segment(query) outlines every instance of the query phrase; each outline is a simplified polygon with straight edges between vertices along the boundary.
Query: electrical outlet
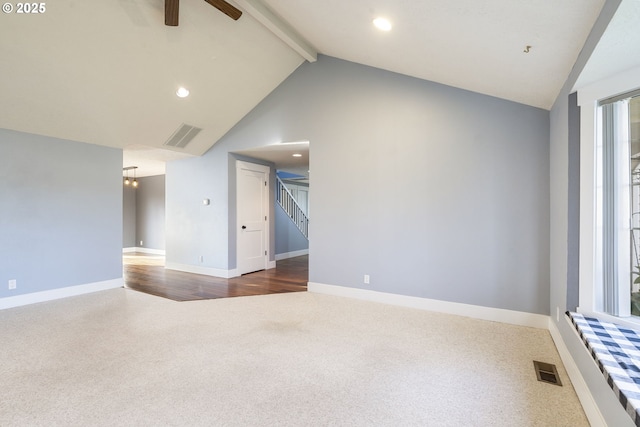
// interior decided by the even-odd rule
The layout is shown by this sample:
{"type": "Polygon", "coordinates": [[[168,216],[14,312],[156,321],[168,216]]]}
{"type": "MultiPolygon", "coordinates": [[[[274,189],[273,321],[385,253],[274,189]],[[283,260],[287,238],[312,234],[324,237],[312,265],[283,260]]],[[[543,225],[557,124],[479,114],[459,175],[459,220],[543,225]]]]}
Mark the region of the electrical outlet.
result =
{"type": "Polygon", "coordinates": [[[199,258],[200,263],[203,263],[203,259],[204,261],[202,254],[199,258]]]}
{"type": "Polygon", "coordinates": [[[367,274],[365,274],[364,277],[364,283],[366,284],[370,284],[370,276],[367,274]]]}
{"type": "Polygon", "coordinates": [[[8,281],[8,289],[11,290],[16,289],[17,287],[17,280],[13,279],[8,281]]]}
{"type": "Polygon", "coordinates": [[[140,246],[143,246],[143,240],[140,240],[140,246]]]}
{"type": "Polygon", "coordinates": [[[560,314],[559,307],[556,307],[556,316],[557,322],[559,322],[560,314]]]}

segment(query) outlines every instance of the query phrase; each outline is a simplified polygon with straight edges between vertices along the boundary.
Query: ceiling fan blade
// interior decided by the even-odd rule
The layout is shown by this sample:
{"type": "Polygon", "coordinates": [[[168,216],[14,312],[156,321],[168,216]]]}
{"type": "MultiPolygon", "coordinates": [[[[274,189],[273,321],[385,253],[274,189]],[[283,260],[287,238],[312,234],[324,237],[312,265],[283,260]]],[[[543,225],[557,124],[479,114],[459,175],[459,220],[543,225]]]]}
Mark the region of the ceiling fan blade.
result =
{"type": "Polygon", "coordinates": [[[204,0],[209,4],[215,7],[222,12],[234,20],[238,20],[242,14],[242,11],[241,11],[224,0],[204,0]]]}
{"type": "Polygon", "coordinates": [[[165,25],[170,26],[178,26],[179,10],[179,0],[165,0],[165,25]]]}

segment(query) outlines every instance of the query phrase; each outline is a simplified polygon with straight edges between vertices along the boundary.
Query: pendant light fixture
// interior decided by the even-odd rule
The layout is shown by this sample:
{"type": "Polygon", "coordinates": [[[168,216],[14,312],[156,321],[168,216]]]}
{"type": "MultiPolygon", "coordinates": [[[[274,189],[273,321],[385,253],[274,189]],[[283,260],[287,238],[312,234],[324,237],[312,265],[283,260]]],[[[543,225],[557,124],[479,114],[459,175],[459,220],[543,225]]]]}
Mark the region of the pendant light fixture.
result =
{"type": "Polygon", "coordinates": [[[127,186],[131,184],[134,187],[138,187],[138,182],[136,178],[136,172],[137,166],[131,166],[123,168],[123,171],[125,171],[125,174],[124,185],[127,186]],[[133,180],[132,182],[129,178],[129,170],[133,170],[134,175],[133,176],[133,180]]]}

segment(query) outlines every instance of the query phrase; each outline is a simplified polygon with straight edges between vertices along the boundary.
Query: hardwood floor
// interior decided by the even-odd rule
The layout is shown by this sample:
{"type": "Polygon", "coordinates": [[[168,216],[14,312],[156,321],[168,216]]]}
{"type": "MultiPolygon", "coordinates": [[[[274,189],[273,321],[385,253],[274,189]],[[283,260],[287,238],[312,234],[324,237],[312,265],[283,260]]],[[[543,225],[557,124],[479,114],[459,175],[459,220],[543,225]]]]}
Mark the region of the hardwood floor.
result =
{"type": "Polygon", "coordinates": [[[236,278],[226,279],[164,269],[164,257],[138,253],[123,255],[124,275],[125,287],[142,292],[179,301],[185,301],[291,292],[306,291],[308,278],[308,255],[278,261],[276,269],[270,269],[244,275],[236,278]]]}

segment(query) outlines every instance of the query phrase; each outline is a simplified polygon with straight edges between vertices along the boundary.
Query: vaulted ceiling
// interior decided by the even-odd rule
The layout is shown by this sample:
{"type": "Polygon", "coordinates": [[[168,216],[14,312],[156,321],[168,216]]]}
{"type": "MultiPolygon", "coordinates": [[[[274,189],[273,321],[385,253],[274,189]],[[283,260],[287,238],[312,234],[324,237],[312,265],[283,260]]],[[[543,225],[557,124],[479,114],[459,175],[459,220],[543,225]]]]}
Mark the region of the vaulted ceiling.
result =
{"type": "Polygon", "coordinates": [[[46,3],[46,12],[38,14],[4,14],[0,28],[0,94],[0,127],[120,148],[136,145],[160,148],[183,122],[203,129],[186,148],[173,151],[196,155],[202,154],[303,62],[303,58],[257,21],[247,14],[235,22],[201,0],[183,0],[180,9],[180,26],[174,27],[164,26],[164,0],[113,0],[107,1],[58,0],[46,3]],[[186,86],[192,93],[182,100],[175,95],[179,86],[186,86]]]}
{"type": "Polygon", "coordinates": [[[346,0],[228,0],[245,13],[235,22],[202,0],[181,0],[179,27],[164,26],[164,0],[58,0],[46,3],[45,13],[32,14],[4,13],[0,20],[0,127],[15,130],[126,149],[125,155],[156,156],[161,163],[170,158],[204,153],[303,62],[319,53],[534,106],[549,109],[565,80],[605,0],[483,0],[346,0]],[[165,147],[165,143],[183,123],[203,129],[185,148],[165,147]],[[370,24],[376,16],[386,16],[394,26],[390,32],[380,32],[370,24]],[[176,89],[183,85],[191,91],[187,98],[177,98],[176,89]]]}

